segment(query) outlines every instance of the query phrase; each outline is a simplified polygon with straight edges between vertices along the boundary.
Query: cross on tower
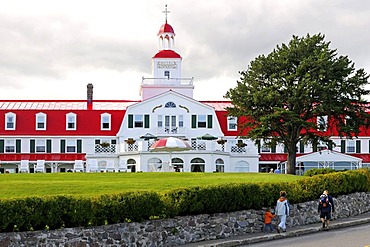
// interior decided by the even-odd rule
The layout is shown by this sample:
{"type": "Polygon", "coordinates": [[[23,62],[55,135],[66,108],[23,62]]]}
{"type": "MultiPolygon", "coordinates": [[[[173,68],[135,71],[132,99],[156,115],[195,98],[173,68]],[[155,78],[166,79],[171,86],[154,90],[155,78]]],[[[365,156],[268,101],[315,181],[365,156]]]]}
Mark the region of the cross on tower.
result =
{"type": "Polygon", "coordinates": [[[165,6],[165,11],[162,11],[162,13],[165,13],[165,20],[167,24],[167,14],[171,12],[167,10],[167,3],[165,6]]]}

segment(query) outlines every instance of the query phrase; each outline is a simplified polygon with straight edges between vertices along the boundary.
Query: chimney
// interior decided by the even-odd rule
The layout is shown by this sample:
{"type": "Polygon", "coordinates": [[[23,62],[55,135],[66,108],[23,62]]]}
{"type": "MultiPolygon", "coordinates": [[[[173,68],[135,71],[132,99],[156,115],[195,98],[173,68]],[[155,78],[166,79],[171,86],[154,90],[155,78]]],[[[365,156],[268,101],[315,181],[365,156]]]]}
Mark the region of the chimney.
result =
{"type": "Polygon", "coordinates": [[[87,108],[88,110],[92,110],[93,108],[93,85],[94,84],[91,83],[87,84],[87,108]]]}

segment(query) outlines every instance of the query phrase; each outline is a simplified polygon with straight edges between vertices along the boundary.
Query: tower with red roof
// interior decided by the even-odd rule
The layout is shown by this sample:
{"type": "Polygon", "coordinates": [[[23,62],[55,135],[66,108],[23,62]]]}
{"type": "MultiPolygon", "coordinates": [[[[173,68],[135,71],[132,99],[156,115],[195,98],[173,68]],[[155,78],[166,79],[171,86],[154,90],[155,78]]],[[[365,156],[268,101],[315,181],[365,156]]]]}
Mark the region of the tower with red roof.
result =
{"type": "Polygon", "coordinates": [[[160,94],[170,90],[175,91],[191,98],[193,97],[193,78],[181,78],[181,66],[182,58],[175,50],[175,33],[173,28],[167,21],[167,5],[164,12],[166,15],[165,23],[161,26],[157,35],[159,46],[158,51],[152,58],[152,78],[143,78],[141,86],[141,91],[142,99],[144,100],[160,94]]]}

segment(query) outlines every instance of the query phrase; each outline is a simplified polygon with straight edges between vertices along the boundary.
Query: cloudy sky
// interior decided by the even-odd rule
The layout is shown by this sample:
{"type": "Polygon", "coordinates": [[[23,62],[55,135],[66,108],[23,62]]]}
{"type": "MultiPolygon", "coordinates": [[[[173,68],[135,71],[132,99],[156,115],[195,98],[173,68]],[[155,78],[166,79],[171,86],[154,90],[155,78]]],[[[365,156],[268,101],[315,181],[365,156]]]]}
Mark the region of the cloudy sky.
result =
{"type": "Polygon", "coordinates": [[[86,99],[86,85],[92,82],[94,86],[94,99],[109,100],[140,99],[139,92],[142,77],[151,77],[151,57],[156,54],[158,47],[157,32],[166,19],[162,12],[166,3],[168,4],[168,22],[174,28],[176,35],[175,41],[176,51],[183,57],[182,70],[182,77],[194,77],[194,98],[198,100],[222,100],[227,90],[235,86],[239,76],[238,71],[245,70],[250,62],[260,54],[268,54],[279,44],[288,43],[293,35],[304,36],[308,34],[324,33],[332,48],[338,50],[339,55],[348,55],[357,68],[363,68],[370,74],[370,1],[360,0],[210,0],[130,0],[108,0],[102,1],[66,0],[62,1],[50,0],[0,0],[0,99],[86,99]]]}

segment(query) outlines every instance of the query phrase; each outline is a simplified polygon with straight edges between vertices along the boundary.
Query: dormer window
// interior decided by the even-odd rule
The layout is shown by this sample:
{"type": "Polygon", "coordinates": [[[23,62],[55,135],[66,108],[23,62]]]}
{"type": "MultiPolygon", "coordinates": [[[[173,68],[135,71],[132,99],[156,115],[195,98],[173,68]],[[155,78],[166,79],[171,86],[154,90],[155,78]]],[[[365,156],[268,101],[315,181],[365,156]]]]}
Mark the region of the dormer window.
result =
{"type": "Polygon", "coordinates": [[[317,130],[320,131],[327,131],[328,120],[328,116],[318,116],[317,119],[317,130]]]}
{"type": "Polygon", "coordinates": [[[236,131],[237,129],[237,118],[235,117],[228,117],[227,120],[228,131],[236,131]]]}
{"type": "Polygon", "coordinates": [[[101,130],[110,130],[111,128],[111,114],[105,113],[103,114],[101,114],[101,130]]]}
{"type": "Polygon", "coordinates": [[[46,114],[42,113],[38,113],[37,115],[36,113],[36,130],[46,130],[46,114]]]}
{"type": "Polygon", "coordinates": [[[77,115],[73,113],[68,113],[66,116],[66,130],[76,130],[76,127],[77,115]]]}
{"type": "Polygon", "coordinates": [[[10,112],[10,113],[5,114],[5,130],[15,130],[16,126],[16,114],[10,112]]]}

